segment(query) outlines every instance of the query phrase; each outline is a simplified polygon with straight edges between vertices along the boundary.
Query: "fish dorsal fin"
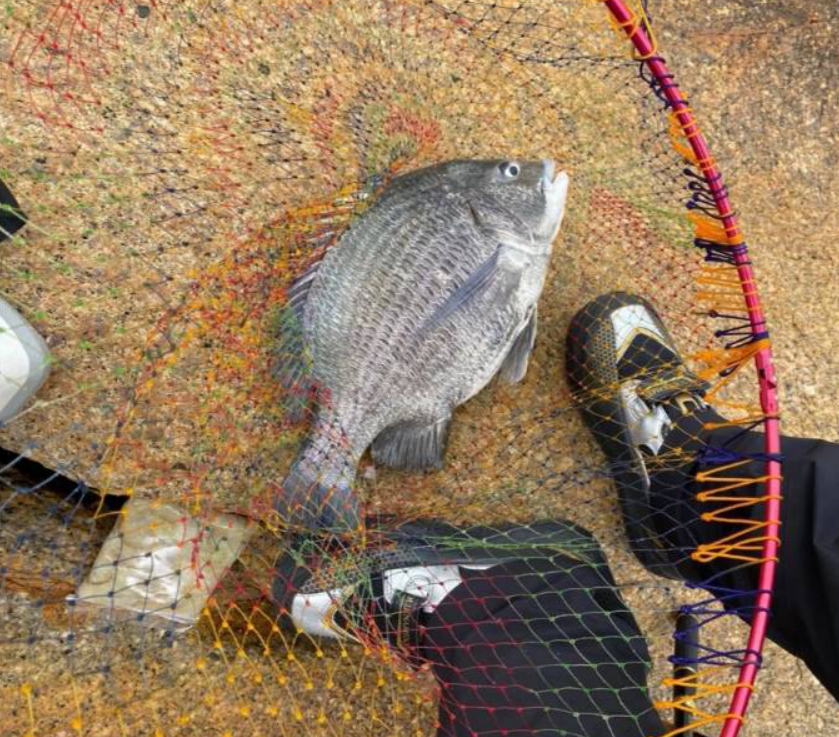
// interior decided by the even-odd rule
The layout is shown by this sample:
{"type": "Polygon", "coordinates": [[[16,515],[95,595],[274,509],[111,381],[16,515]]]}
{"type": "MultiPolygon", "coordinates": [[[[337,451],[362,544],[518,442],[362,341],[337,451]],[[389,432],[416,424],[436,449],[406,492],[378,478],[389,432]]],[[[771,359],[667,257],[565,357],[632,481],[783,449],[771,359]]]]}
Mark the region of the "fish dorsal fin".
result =
{"type": "Polygon", "coordinates": [[[442,467],[449,425],[450,417],[444,418],[425,426],[408,423],[396,424],[382,431],[372,443],[371,453],[375,462],[395,468],[407,470],[424,470],[442,467]]]}
{"type": "Polygon", "coordinates": [[[524,327],[516,338],[498,373],[501,379],[510,384],[517,384],[524,378],[535,342],[537,327],[537,308],[534,304],[529,318],[524,327]]]}
{"type": "Polygon", "coordinates": [[[287,306],[293,309],[295,315],[300,322],[302,324],[309,291],[313,283],[323,259],[322,257],[313,263],[299,276],[292,282],[288,290],[288,295],[287,306]]]}
{"type": "Polygon", "coordinates": [[[272,368],[275,377],[283,390],[282,404],[286,413],[286,419],[292,422],[297,422],[303,419],[309,411],[312,398],[313,382],[311,357],[307,355],[304,331],[304,316],[309,292],[322,261],[322,257],[311,265],[291,283],[287,293],[287,300],[279,315],[272,368]]]}
{"type": "Polygon", "coordinates": [[[272,372],[282,391],[280,402],[285,412],[285,419],[294,423],[302,421],[309,413],[314,386],[312,361],[307,351],[303,333],[302,322],[293,308],[287,305],[280,309],[275,330],[275,342],[273,346],[271,366],[272,372]]]}

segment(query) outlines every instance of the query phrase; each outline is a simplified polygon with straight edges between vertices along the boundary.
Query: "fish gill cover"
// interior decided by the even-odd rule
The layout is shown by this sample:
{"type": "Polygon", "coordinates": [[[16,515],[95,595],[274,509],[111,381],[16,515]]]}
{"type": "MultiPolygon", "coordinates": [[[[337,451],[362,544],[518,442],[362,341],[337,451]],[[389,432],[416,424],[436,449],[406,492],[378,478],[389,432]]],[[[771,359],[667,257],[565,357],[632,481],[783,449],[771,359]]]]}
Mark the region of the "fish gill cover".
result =
{"type": "MultiPolygon", "coordinates": [[[[342,734],[448,734],[462,710],[481,708],[498,735],[510,725],[504,685],[464,694],[422,662],[357,611],[359,599],[382,566],[428,565],[427,549],[448,551],[431,563],[506,572],[468,602],[481,606],[535,576],[550,578],[544,562],[562,560],[563,586],[551,601],[534,592],[529,606],[504,615],[539,641],[540,627],[578,595],[616,590],[638,619],[653,667],[649,682],[667,726],[673,719],[668,657],[673,649],[671,614],[683,606],[703,623],[695,699],[675,703],[712,735],[725,722],[741,665],[755,660],[734,620],[751,615],[754,595],[710,582],[711,592],[657,575],[677,565],[715,564],[717,571],[765,561],[763,523],[742,524],[722,545],[681,537],[704,511],[725,519],[731,485],[748,488],[745,465],[775,459],[706,447],[700,419],[689,431],[691,450],[668,449],[647,463],[684,477],[702,452],[707,507],[675,502],[652,523],[636,456],[628,455],[614,415],[617,383],[629,376],[652,401],[680,391],[705,398],[682,408],[690,417],[712,400],[734,428],[764,423],[748,364],[767,347],[767,335],[749,321],[736,264],[746,258],[740,234],[720,221],[711,161],[690,150],[698,130],[685,124],[667,93],[672,84],[653,75],[626,38],[653,28],[640,5],[622,22],[601,2],[279,2],[71,0],[9,3],[3,20],[2,175],[28,224],[2,243],[2,294],[47,340],[49,377],[33,401],[0,428],[0,650],[4,666],[0,715],[4,735],[342,734]],[[392,469],[362,454],[353,488],[361,513],[354,529],[324,536],[279,515],[274,506],[310,428],[314,406],[328,406],[334,389],[316,377],[291,286],[363,219],[398,174],[451,160],[553,161],[571,177],[567,206],[539,299],[537,339],[522,382],[496,381],[453,412],[440,467],[426,472],[392,469]],[[613,349],[615,334],[650,336],[650,322],[625,293],[652,299],[688,366],[671,353],[651,368],[645,359],[606,379],[596,356],[613,349]],[[310,595],[328,589],[349,638],[313,635],[276,583],[289,549],[310,595]],[[614,479],[631,490],[640,521],[628,546],[614,479]],[[604,338],[596,321],[611,309],[623,315],[604,338]],[[676,552],[675,563],[657,556],[663,536],[676,552]]],[[[495,668],[546,670],[525,701],[549,720],[578,719],[582,736],[594,686],[565,663],[525,662],[497,654],[495,668]],[[557,667],[571,673],[571,683],[557,688],[557,667]]],[[[641,634],[618,630],[627,647],[602,657],[630,673],[647,669],[641,634]]],[[[639,689],[628,684],[602,734],[618,735],[652,717],[625,706],[639,689]]],[[[451,668],[490,668],[479,660],[451,668]]],[[[613,621],[628,617],[618,600],[613,621]]]]}

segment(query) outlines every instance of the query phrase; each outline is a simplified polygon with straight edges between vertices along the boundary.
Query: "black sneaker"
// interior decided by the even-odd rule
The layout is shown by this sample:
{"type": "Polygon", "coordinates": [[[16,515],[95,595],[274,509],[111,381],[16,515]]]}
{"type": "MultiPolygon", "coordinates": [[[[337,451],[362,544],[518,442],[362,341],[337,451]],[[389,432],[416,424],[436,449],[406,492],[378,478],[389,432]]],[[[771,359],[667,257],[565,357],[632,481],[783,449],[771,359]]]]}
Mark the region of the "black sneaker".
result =
{"type": "Polygon", "coordinates": [[[569,383],[584,420],[607,457],[611,473],[616,483],[626,531],[632,550],[641,563],[655,573],[677,579],[682,579],[661,537],[667,530],[655,529],[656,509],[650,501],[650,471],[666,463],[660,455],[666,434],[676,419],[706,406],[703,397],[709,386],[688,370],[665,326],[650,303],[642,298],[623,292],[614,292],[600,296],[580,310],[571,321],[567,338],[566,366],[569,383]]]}
{"type": "Polygon", "coordinates": [[[312,538],[301,540],[280,560],[273,586],[273,598],[294,627],[313,636],[351,640],[367,644],[385,643],[403,660],[415,666],[419,666],[418,651],[419,625],[423,616],[431,614],[448,595],[462,583],[469,570],[486,570],[502,563],[525,559],[575,555],[581,560],[605,566],[605,558],[593,538],[581,528],[566,522],[539,522],[525,526],[471,527],[463,530],[435,520],[418,520],[387,531],[368,531],[367,545],[361,549],[342,548],[334,539],[327,551],[312,538]]]}

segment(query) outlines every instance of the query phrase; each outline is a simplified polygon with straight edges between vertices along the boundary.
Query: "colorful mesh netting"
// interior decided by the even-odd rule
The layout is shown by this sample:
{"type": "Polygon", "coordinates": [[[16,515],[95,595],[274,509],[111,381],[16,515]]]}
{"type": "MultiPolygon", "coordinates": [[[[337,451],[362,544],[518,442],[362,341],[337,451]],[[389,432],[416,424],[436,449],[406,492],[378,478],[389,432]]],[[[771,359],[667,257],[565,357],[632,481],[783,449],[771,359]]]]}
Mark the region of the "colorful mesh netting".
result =
{"type": "Polygon", "coordinates": [[[15,734],[434,734],[507,734],[523,713],[534,735],[562,727],[569,735],[636,733],[657,717],[640,703],[650,647],[650,686],[668,735],[683,732],[674,710],[706,733],[737,733],[756,669],[777,538],[779,461],[772,361],[748,254],[697,126],[660,59],[645,8],[615,0],[547,2],[134,2],[75,0],[11,5],[5,19],[2,175],[28,217],[27,228],[2,245],[3,294],[48,338],[51,374],[36,400],[0,430],[0,590],[0,651],[11,666],[2,684],[3,722],[15,734]],[[273,510],[276,496],[308,431],[306,396],[277,376],[301,347],[287,329],[290,285],[367,210],[397,174],[450,158],[552,158],[572,176],[568,206],[539,304],[538,338],[525,381],[513,387],[497,381],[454,413],[443,468],[426,474],[391,470],[362,456],[355,485],[367,522],[344,536],[307,536],[299,566],[313,568],[308,592],[330,591],[348,639],[336,641],[291,626],[276,593],[276,570],[301,533],[273,510]],[[426,622],[421,646],[400,617],[426,616],[396,605],[384,623],[370,613],[370,598],[384,596],[382,570],[429,564],[416,549],[442,551],[432,564],[460,567],[460,614],[426,622]],[[623,309],[626,334],[650,332],[640,312],[622,301],[628,292],[651,300],[688,364],[641,347],[616,375],[581,348],[590,339],[608,353],[616,337],[598,333],[606,310],[623,309]],[[620,434],[614,397],[626,379],[649,401],[681,400],[677,437],[640,465],[620,434]],[[701,644],[672,696],[672,614],[680,608],[698,618],[701,644]],[[576,662],[543,660],[545,645],[559,633],[570,642],[576,662]],[[611,714],[596,716],[596,693],[612,692],[611,714]],[[482,634],[474,650],[460,651],[470,628],[482,634]],[[758,618],[751,642],[735,620],[758,618]],[[581,624],[572,636],[564,618],[581,624]],[[489,680],[475,687],[475,669],[489,680]]]}

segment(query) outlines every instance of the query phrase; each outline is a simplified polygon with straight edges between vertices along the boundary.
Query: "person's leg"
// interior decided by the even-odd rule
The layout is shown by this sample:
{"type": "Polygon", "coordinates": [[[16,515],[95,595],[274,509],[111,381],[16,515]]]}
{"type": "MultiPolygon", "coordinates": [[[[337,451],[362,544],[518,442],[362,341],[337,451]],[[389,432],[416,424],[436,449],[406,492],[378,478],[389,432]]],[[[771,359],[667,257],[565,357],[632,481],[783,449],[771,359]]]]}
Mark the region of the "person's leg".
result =
{"type": "Polygon", "coordinates": [[[421,651],[424,659],[432,664],[440,686],[439,737],[530,737],[534,735],[570,734],[591,737],[648,737],[666,732],[646,692],[649,657],[645,642],[634,619],[617,594],[609,568],[587,565],[559,556],[553,560],[519,561],[468,575],[424,623],[421,651]]]}
{"type": "Polygon", "coordinates": [[[7,186],[0,180],[0,243],[8,238],[10,238],[26,224],[26,218],[19,206],[15,198],[7,186]]]}
{"type": "MultiPolygon", "coordinates": [[[[631,294],[607,293],[583,308],[572,321],[567,348],[569,379],[586,422],[606,454],[615,479],[630,545],[638,558],[650,571],[699,585],[720,597],[727,608],[749,619],[759,566],[722,557],[698,563],[691,554],[747,528],[742,522],[732,524],[706,517],[725,504],[698,495],[727,484],[726,497],[760,499],[765,493],[762,483],[741,485],[712,477],[761,478],[764,474],[762,434],[725,426],[725,420],[703,400],[707,387],[685,368],[679,353],[651,304],[631,294]],[[722,465],[744,460],[749,463],[726,471],[712,471],[722,465]],[[711,477],[699,483],[697,473],[707,470],[711,477]]],[[[784,438],[782,442],[784,482],[781,521],[781,546],[768,636],[788,651],[802,658],[828,690],[839,700],[839,535],[835,521],[839,516],[839,446],[824,441],[784,438]]],[[[765,518],[763,502],[741,506],[727,516],[758,522],[765,518]]]]}
{"type": "Polygon", "coordinates": [[[517,737],[565,734],[592,737],[651,737],[666,732],[649,699],[646,686],[649,658],[645,642],[630,611],[620,599],[606,561],[596,541],[587,531],[563,522],[459,530],[443,524],[421,522],[395,529],[392,542],[377,552],[369,549],[354,558],[345,551],[332,567],[313,562],[314,572],[300,577],[284,567],[275,585],[275,597],[297,626],[314,635],[385,641],[413,665],[430,664],[440,686],[439,737],[517,737]],[[353,570],[357,586],[330,589],[330,581],[346,581],[353,570]],[[294,579],[296,592],[287,587],[294,579]]]}
{"type": "MultiPolygon", "coordinates": [[[[779,561],[776,574],[768,634],[771,639],[796,656],[800,657],[828,690],[839,700],[839,512],[839,445],[819,440],[786,437],[782,438],[783,471],[779,561]]],[[[765,472],[761,459],[765,447],[762,434],[734,428],[704,430],[697,423],[719,422],[721,418],[711,409],[677,422],[667,437],[664,450],[678,448],[698,460],[676,467],[672,466],[651,474],[651,504],[662,513],[656,519],[657,531],[681,560],[677,567],[685,579],[714,591],[739,590],[750,593],[745,597],[731,596],[725,602],[730,609],[738,609],[746,619],[753,614],[750,606],[757,583],[758,566],[753,564],[737,565],[723,558],[697,564],[684,554],[744,531],[745,526],[700,518],[723,505],[719,502],[701,501],[697,495],[721,485],[719,481],[697,481],[697,473],[715,468],[702,462],[703,455],[720,458],[723,454],[752,459],[749,463],[723,475],[759,479],[765,472]]],[[[732,516],[761,522],[765,517],[765,503],[759,502],[738,509],[732,516]]],[[[762,484],[750,484],[725,491],[727,497],[758,498],[765,494],[762,484]]]]}

